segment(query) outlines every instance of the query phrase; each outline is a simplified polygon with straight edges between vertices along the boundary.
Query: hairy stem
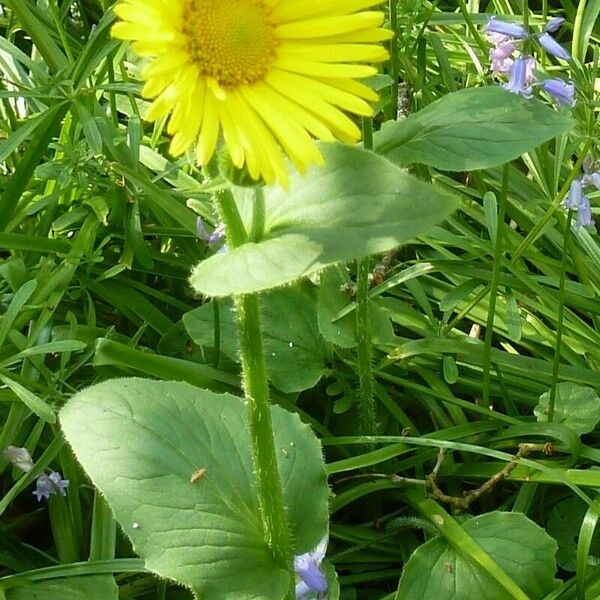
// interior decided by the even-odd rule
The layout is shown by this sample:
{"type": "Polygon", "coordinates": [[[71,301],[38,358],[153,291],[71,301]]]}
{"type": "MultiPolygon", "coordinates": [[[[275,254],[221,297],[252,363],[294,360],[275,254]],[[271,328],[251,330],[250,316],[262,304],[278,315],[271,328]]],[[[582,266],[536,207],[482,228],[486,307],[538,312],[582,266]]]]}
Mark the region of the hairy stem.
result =
{"type": "Polygon", "coordinates": [[[359,409],[362,433],[366,435],[375,435],[378,429],[377,424],[375,404],[373,394],[371,325],[368,292],[369,288],[370,260],[366,257],[358,261],[357,273],[356,308],[356,327],[358,340],[358,358],[357,362],[360,386],[359,409]]]}
{"type": "MultiPolygon", "coordinates": [[[[375,435],[377,431],[376,410],[373,395],[372,354],[371,329],[369,299],[369,286],[370,264],[369,257],[365,257],[357,261],[356,317],[356,325],[358,348],[357,347],[358,358],[357,362],[360,388],[359,401],[359,410],[362,433],[366,435],[375,435]]],[[[373,135],[372,120],[368,118],[363,118],[363,136],[365,149],[371,150],[373,146],[373,135]]]]}
{"type": "MultiPolygon", "coordinates": [[[[293,600],[295,579],[292,564],[293,558],[290,535],[286,515],[281,480],[278,469],[270,406],[269,391],[258,298],[255,293],[235,297],[235,304],[239,336],[243,383],[259,502],[264,539],[277,562],[290,573],[290,586],[285,600],[293,600]]],[[[231,193],[227,191],[219,196],[219,209],[226,226],[229,246],[234,248],[246,242],[248,237],[231,193]]],[[[255,196],[258,206],[259,220],[262,209],[263,198],[261,189],[255,196]]],[[[252,235],[260,235],[257,229],[252,235]]]]}
{"type": "Polygon", "coordinates": [[[282,565],[291,566],[291,543],[285,515],[281,482],[277,464],[270,407],[266,365],[261,328],[258,298],[256,294],[237,297],[235,301],[239,329],[244,388],[259,496],[259,500],[265,540],[276,558],[282,565]]]}

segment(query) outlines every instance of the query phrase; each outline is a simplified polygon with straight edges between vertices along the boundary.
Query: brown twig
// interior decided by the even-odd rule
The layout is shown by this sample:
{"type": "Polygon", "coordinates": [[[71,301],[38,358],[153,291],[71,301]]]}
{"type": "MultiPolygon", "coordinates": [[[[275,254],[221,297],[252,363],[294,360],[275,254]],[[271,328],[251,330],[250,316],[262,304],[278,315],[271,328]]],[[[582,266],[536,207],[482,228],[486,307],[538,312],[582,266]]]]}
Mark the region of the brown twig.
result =
{"type": "Polygon", "coordinates": [[[477,500],[483,495],[489,492],[500,482],[509,476],[518,465],[520,458],[525,457],[533,453],[542,452],[548,456],[554,454],[554,446],[549,442],[542,444],[537,444],[525,443],[519,444],[519,448],[517,453],[513,459],[509,462],[498,472],[476,489],[465,493],[459,497],[451,496],[444,493],[439,487],[437,483],[437,477],[440,469],[445,458],[446,450],[440,448],[437,461],[431,473],[427,478],[426,483],[431,497],[437,501],[451,505],[456,511],[463,511],[468,509],[471,504],[477,500]]]}

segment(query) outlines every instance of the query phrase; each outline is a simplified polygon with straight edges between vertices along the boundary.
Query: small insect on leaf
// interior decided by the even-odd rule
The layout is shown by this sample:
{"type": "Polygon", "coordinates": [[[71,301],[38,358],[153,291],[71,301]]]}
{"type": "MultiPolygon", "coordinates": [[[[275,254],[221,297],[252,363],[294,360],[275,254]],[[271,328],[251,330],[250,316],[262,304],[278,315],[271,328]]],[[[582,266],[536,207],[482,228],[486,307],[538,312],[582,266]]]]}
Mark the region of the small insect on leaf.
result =
{"type": "Polygon", "coordinates": [[[200,468],[195,471],[192,474],[190,478],[190,483],[194,483],[199,480],[205,476],[208,470],[207,468],[200,468]]]}

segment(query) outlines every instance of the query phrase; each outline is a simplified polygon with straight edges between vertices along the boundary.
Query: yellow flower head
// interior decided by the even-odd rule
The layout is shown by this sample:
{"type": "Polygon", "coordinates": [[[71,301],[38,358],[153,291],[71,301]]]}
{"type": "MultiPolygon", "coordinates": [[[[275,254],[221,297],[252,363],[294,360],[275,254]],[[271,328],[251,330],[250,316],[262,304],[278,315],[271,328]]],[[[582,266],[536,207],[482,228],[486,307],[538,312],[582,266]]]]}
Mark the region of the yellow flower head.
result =
{"type": "Polygon", "coordinates": [[[378,42],[391,38],[391,32],[380,28],[384,17],[382,12],[364,10],[379,4],[383,0],[123,0],[114,9],[120,20],[111,31],[116,38],[134,41],[133,48],[139,55],[150,58],[141,73],[146,82],[141,93],[154,99],[146,116],[151,121],[169,115],[168,132],[173,136],[170,148],[172,155],[179,155],[194,145],[199,164],[206,164],[214,154],[221,132],[236,167],[246,166],[252,178],[287,184],[288,176],[284,153],[302,173],[311,164],[324,162],[314,140],[354,142],[360,140],[360,130],[345,112],[366,116],[372,114],[370,104],[378,98],[371,89],[355,80],[373,75],[377,69],[366,64],[384,61],[388,55],[378,42]]]}

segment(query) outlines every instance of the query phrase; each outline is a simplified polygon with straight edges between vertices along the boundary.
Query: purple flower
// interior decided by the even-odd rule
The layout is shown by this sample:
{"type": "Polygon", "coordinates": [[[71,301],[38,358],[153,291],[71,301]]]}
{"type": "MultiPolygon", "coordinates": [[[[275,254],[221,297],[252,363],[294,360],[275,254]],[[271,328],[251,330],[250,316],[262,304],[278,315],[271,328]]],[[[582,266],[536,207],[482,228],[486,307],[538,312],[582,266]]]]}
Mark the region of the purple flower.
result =
{"type": "Polygon", "coordinates": [[[581,202],[583,196],[582,191],[582,183],[580,179],[574,179],[570,187],[567,197],[564,202],[565,209],[573,210],[577,210],[581,202]]]}
{"type": "Polygon", "coordinates": [[[490,71],[495,75],[503,75],[509,73],[514,63],[514,59],[510,58],[498,59],[493,58],[490,67],[490,71]]]}
{"type": "Polygon", "coordinates": [[[520,55],[514,62],[510,69],[509,76],[509,81],[502,86],[511,93],[520,94],[526,97],[530,97],[532,93],[531,83],[535,80],[535,76],[533,72],[536,66],[535,60],[530,56],[526,56],[520,55]]]}
{"type": "Polygon", "coordinates": [[[37,479],[36,484],[36,490],[32,493],[36,496],[38,501],[40,501],[44,498],[48,500],[51,495],[60,493],[62,496],[66,496],[66,490],[69,485],[69,480],[63,480],[62,476],[59,472],[51,471],[49,475],[45,474],[41,474],[37,479]]]}
{"type": "Polygon", "coordinates": [[[583,194],[583,185],[581,179],[575,179],[571,184],[567,197],[564,202],[565,208],[577,211],[575,226],[576,228],[594,225],[589,198],[583,194]]]}
{"type": "MultiPolygon", "coordinates": [[[[59,493],[64,496],[69,485],[69,480],[63,480],[61,474],[51,470],[49,474],[43,473],[38,476],[36,482],[36,489],[32,494],[36,496],[39,502],[44,498],[48,499],[51,495],[59,493]]],[[[33,467],[33,461],[29,452],[26,448],[9,446],[2,452],[6,459],[14,465],[25,472],[29,472],[33,467]]]]}
{"type": "Polygon", "coordinates": [[[321,563],[325,555],[329,537],[325,536],[319,543],[314,550],[295,557],[294,560],[294,569],[300,580],[296,585],[295,592],[297,600],[307,600],[312,592],[323,593],[327,591],[328,585],[326,577],[320,568],[321,563]]]}
{"type": "Polygon", "coordinates": [[[568,83],[561,79],[545,79],[542,84],[542,88],[555,99],[560,106],[569,106],[573,107],[576,103],[574,95],[575,93],[575,87],[572,81],[568,83]]]}
{"type": "Polygon", "coordinates": [[[504,59],[510,57],[516,48],[515,41],[509,38],[506,38],[501,41],[497,42],[494,47],[490,51],[490,58],[495,59],[504,59]]]}
{"type": "Polygon", "coordinates": [[[521,25],[504,21],[498,20],[494,17],[490,17],[486,26],[486,32],[499,34],[516,39],[525,39],[529,35],[526,29],[521,25]]]}
{"type": "Polygon", "coordinates": [[[538,40],[542,47],[551,55],[564,60],[570,60],[571,56],[569,52],[562,46],[551,36],[547,33],[542,33],[538,36],[538,40]]]}
{"type": "Polygon", "coordinates": [[[500,44],[509,41],[513,41],[510,37],[502,34],[491,32],[486,32],[486,37],[488,41],[492,44],[496,46],[500,44]]]}
{"type": "Polygon", "coordinates": [[[566,19],[562,17],[554,17],[549,20],[546,24],[544,31],[547,32],[554,32],[558,30],[562,26],[566,19]]]}
{"type": "Polygon", "coordinates": [[[217,253],[224,253],[228,251],[228,245],[224,242],[226,234],[224,223],[218,223],[212,232],[208,231],[205,221],[201,217],[197,217],[196,226],[197,237],[208,244],[210,246],[218,246],[217,253]]]}
{"type": "Polygon", "coordinates": [[[516,48],[514,40],[500,36],[504,38],[502,41],[497,42],[493,48],[489,52],[489,56],[491,63],[490,70],[495,74],[504,74],[509,72],[514,62],[512,55],[516,48]]]}
{"type": "Polygon", "coordinates": [[[4,457],[15,466],[25,472],[30,471],[33,467],[33,461],[28,449],[21,447],[7,446],[3,452],[4,457]]]}
{"type": "Polygon", "coordinates": [[[219,223],[211,233],[207,228],[205,221],[201,217],[197,217],[196,226],[197,237],[209,245],[213,245],[221,241],[225,236],[225,228],[223,223],[219,223]]]}
{"type": "Polygon", "coordinates": [[[592,216],[591,207],[590,202],[587,196],[582,196],[582,200],[577,211],[576,226],[578,228],[582,226],[587,227],[593,225],[594,223],[592,216]]]}

